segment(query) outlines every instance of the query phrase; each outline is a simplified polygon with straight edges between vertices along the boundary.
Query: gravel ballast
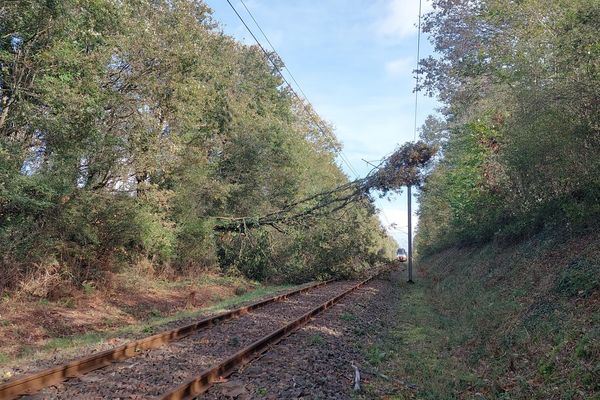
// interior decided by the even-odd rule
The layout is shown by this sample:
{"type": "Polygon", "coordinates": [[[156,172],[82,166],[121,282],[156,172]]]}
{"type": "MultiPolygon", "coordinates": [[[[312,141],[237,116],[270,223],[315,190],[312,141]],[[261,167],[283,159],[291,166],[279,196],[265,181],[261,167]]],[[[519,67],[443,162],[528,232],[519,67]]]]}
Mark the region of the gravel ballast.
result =
{"type": "Polygon", "coordinates": [[[384,329],[393,315],[392,308],[397,300],[399,289],[398,285],[399,273],[393,272],[372,281],[345,297],[342,301],[318,316],[310,323],[283,340],[258,359],[230,377],[227,382],[215,385],[199,398],[212,400],[229,399],[245,400],[250,399],[349,399],[356,398],[353,383],[354,371],[353,364],[358,367],[364,384],[372,374],[367,363],[364,359],[372,336],[384,329]]]}
{"type": "Polygon", "coordinates": [[[242,317],[215,325],[209,329],[203,330],[182,340],[170,343],[160,348],[142,352],[138,356],[48,388],[34,395],[23,398],[36,399],[144,399],[158,396],[196,376],[202,371],[216,364],[254,341],[292,321],[323,302],[355,285],[357,281],[346,281],[333,283],[258,309],[242,317]]]}

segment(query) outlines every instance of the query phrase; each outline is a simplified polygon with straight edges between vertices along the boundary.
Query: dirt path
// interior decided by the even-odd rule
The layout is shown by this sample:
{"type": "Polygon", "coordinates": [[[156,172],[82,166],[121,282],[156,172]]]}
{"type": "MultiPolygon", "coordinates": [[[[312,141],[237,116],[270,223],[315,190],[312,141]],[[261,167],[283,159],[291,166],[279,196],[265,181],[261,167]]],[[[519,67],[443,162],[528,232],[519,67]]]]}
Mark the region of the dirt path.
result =
{"type": "Polygon", "coordinates": [[[366,358],[376,358],[382,355],[370,354],[372,339],[378,332],[384,329],[393,315],[392,308],[398,299],[400,290],[397,283],[400,277],[396,271],[373,281],[349,295],[333,307],[317,317],[309,324],[285,339],[259,359],[246,366],[242,371],[231,376],[227,383],[217,384],[199,399],[271,399],[348,399],[355,398],[352,382],[354,373],[353,363],[358,366],[364,380],[368,380],[371,375],[366,358]]]}

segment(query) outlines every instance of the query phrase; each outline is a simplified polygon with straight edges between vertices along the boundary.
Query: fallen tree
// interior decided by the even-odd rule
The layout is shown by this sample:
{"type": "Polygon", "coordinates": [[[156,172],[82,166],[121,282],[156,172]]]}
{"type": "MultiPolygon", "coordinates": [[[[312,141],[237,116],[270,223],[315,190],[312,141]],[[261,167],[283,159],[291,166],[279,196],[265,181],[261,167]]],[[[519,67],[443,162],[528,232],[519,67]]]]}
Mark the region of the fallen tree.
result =
{"type": "Polygon", "coordinates": [[[290,224],[306,223],[317,218],[340,211],[350,204],[361,201],[373,202],[372,193],[379,192],[382,197],[391,192],[401,192],[401,187],[409,185],[418,186],[422,183],[424,171],[437,152],[437,148],[420,141],[406,143],[370,171],[365,177],[351,181],[327,191],[321,192],[285,205],[276,211],[260,216],[230,217],[215,217],[219,222],[215,225],[214,230],[220,232],[234,231],[243,232],[249,229],[265,226],[270,226],[282,232],[282,226],[290,224]]]}

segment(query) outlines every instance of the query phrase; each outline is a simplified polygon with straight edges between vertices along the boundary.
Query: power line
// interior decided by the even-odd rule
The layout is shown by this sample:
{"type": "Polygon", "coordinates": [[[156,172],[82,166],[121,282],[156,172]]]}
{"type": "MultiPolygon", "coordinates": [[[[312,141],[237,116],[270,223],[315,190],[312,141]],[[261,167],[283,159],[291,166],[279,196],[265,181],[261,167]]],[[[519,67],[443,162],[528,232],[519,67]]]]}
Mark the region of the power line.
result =
{"type": "MultiPolygon", "coordinates": [[[[268,53],[241,16],[232,4],[230,0],[227,0],[228,3],[248,31],[259,46],[267,58],[271,63],[290,89],[295,97],[300,101],[305,110],[324,136],[330,136],[334,143],[336,139],[330,132],[322,127],[320,121],[316,119],[311,111],[313,108],[311,103],[301,86],[285,63],[283,63],[283,67],[287,72],[292,80],[296,85],[298,89],[303,96],[305,101],[311,106],[311,109],[308,108],[303,100],[293,88],[282,72],[278,65],[273,61],[268,53]]],[[[268,37],[265,32],[243,0],[239,0],[274,53],[281,61],[281,57],[268,37]]],[[[359,174],[344,153],[340,147],[338,153],[342,160],[353,174],[358,178],[359,174]]],[[[388,225],[388,229],[393,226],[384,210],[380,209],[383,216],[388,225]]]]}
{"type": "MultiPolygon", "coordinates": [[[[383,208],[380,208],[379,210],[387,223],[388,227],[389,228],[385,230],[391,231],[388,229],[393,225],[390,221],[385,212],[383,208]]],[[[375,168],[379,168],[377,166],[371,163],[371,162],[364,159],[362,159],[362,161],[375,168]]]]}
{"type": "MultiPolygon", "coordinates": [[[[387,223],[388,227],[387,232],[391,231],[389,228],[393,225],[390,221],[388,217],[383,208],[380,208],[379,210],[387,223]]],[[[369,161],[364,159],[362,159],[362,161],[375,168],[379,168],[377,166],[373,164],[369,161]]]]}
{"type": "MultiPolygon", "coordinates": [[[[247,12],[250,16],[257,27],[271,48],[279,58],[279,54],[271,42],[268,37],[259,24],[252,13],[246,5],[244,1],[240,0],[241,3],[247,12]]],[[[309,101],[307,96],[302,89],[302,88],[293,75],[285,63],[283,67],[288,73],[293,81],[296,85],[303,96],[307,101],[309,101]]]]}
{"type": "Polygon", "coordinates": [[[385,212],[381,207],[379,210],[383,216],[385,220],[387,223],[388,227],[391,227],[392,225],[392,224],[388,218],[388,217],[385,212]]]}
{"type": "Polygon", "coordinates": [[[417,129],[418,100],[419,84],[419,71],[420,51],[421,29],[422,7],[422,0],[419,0],[418,28],[417,47],[416,70],[416,75],[415,98],[415,104],[414,127],[414,136],[413,140],[416,141],[417,129]]]}
{"type": "MultiPolygon", "coordinates": [[[[252,13],[243,0],[240,0],[243,6],[273,51],[280,60],[281,57],[268,37],[252,13]]],[[[283,68],[287,71],[293,82],[294,82],[308,104],[314,109],[310,101],[301,86],[285,63],[283,63],[283,68]]],[[[336,149],[339,153],[340,157],[354,175],[358,178],[359,175],[354,167],[347,158],[340,147],[340,150],[336,149]]],[[[328,130],[324,130],[319,122],[315,121],[314,117],[310,111],[305,106],[305,110],[317,125],[322,134],[332,136],[328,130]]],[[[279,68],[276,68],[293,93],[304,106],[304,103],[293,89],[289,82],[285,78],[279,68]]],[[[274,64],[267,53],[265,52],[268,59],[274,64]]],[[[335,142],[335,137],[330,138],[335,142]]],[[[246,24],[244,24],[248,30],[249,29],[246,24]]],[[[253,35],[254,39],[257,40],[255,36],[253,35]]],[[[228,1],[230,5],[232,4],[228,1]]]]}
{"type": "MultiPolygon", "coordinates": [[[[233,5],[230,0],[227,0],[227,2],[237,16],[263,52],[267,58],[295,96],[303,107],[308,116],[310,117],[322,135],[328,137],[332,140],[332,144],[336,142],[336,139],[330,131],[322,126],[321,122],[314,115],[311,109],[314,109],[301,87],[288,68],[284,65],[291,78],[296,84],[298,88],[304,97],[304,100],[301,98],[287,79],[275,61],[273,61],[270,55],[257,38],[246,22],[233,5]],[[308,103],[311,107],[310,109],[306,103],[308,103]]],[[[268,43],[275,54],[281,59],[279,55],[265,33],[244,2],[240,0],[242,4],[268,43]]],[[[359,174],[347,158],[340,147],[333,146],[350,171],[358,178],[359,174]]]]}

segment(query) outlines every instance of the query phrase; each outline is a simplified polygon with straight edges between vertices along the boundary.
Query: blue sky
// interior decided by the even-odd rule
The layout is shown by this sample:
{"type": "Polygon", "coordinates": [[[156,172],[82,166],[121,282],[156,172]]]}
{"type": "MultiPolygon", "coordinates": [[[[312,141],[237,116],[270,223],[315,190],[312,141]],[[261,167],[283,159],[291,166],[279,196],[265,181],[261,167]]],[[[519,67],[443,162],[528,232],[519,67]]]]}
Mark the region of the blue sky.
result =
{"type": "MultiPolygon", "coordinates": [[[[413,140],[414,126],[414,95],[412,91],[415,83],[412,71],[416,63],[418,0],[244,0],[319,114],[335,126],[335,133],[342,143],[344,153],[360,176],[366,175],[371,167],[362,160],[375,161],[383,158],[404,142],[413,140]]],[[[388,200],[378,200],[377,205],[383,212],[379,214],[384,225],[397,224],[389,229],[401,246],[406,247],[406,193],[388,200]]],[[[225,0],[206,0],[225,32],[248,44],[255,43],[225,0]]],[[[419,96],[418,125],[438,106],[434,100],[419,96]]],[[[262,37],[239,0],[232,0],[233,4],[262,41],[262,37]]],[[[421,57],[431,53],[431,47],[423,35],[421,42],[421,57]]],[[[345,164],[340,164],[351,178],[355,177],[345,164]]],[[[423,0],[423,11],[430,9],[429,1],[423,0]]]]}

